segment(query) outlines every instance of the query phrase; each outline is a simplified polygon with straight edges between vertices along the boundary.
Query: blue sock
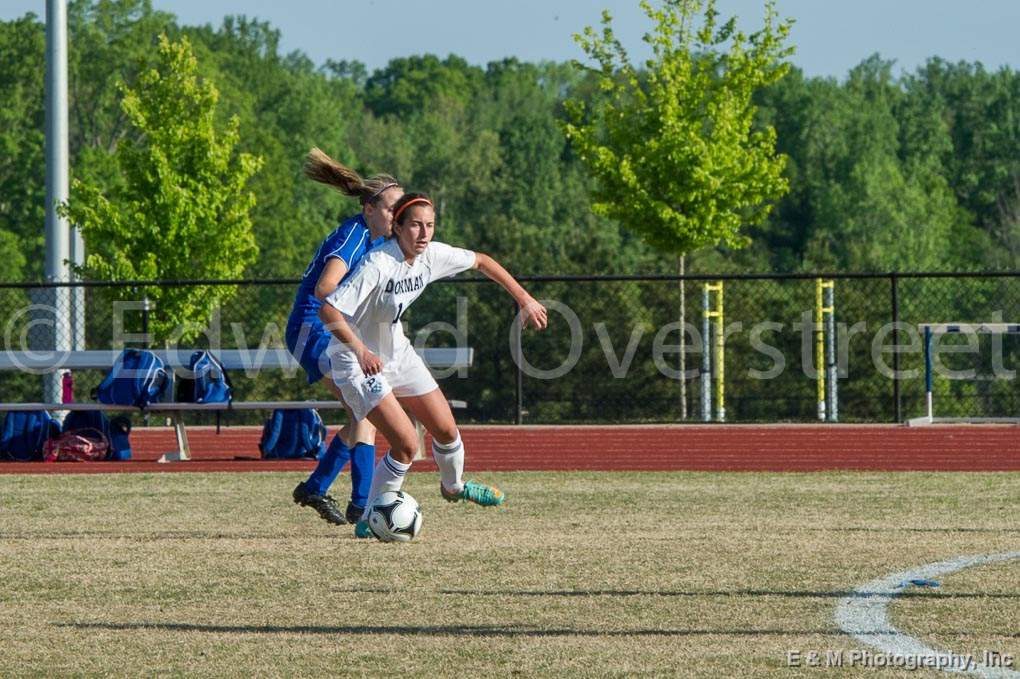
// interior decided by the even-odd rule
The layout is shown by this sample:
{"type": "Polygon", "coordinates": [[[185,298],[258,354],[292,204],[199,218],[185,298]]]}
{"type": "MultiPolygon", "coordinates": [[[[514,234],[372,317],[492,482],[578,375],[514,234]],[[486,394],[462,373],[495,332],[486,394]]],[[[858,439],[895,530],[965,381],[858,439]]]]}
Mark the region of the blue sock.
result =
{"type": "Polygon", "coordinates": [[[339,434],[335,434],[326,451],[320,459],[314,471],[306,482],[306,487],[311,493],[324,496],[351,456],[351,451],[344,443],[339,434]]]}
{"type": "Polygon", "coordinates": [[[376,450],[374,445],[359,442],[355,446],[351,455],[352,503],[363,508],[368,500],[367,496],[370,491],[376,459],[376,450]]]}

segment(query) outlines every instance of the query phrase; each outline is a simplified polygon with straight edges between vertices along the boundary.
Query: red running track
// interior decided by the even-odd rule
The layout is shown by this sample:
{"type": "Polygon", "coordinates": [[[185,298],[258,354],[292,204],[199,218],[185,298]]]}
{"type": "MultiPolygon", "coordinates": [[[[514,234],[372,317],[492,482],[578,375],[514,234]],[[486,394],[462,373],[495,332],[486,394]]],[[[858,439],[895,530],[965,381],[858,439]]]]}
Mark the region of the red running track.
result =
{"type": "MultiPolygon", "coordinates": [[[[462,433],[467,449],[466,469],[470,471],[536,470],[651,471],[777,471],[869,470],[888,471],[1020,471],[1020,427],[983,425],[912,427],[876,425],[677,426],[463,426],[462,433]]],[[[313,469],[312,461],[263,461],[258,459],[258,427],[225,427],[218,436],[212,427],[189,428],[192,461],[161,464],[156,462],[162,451],[174,449],[174,435],[170,428],[137,429],[131,434],[135,459],[125,462],[73,463],[0,463],[0,473],[99,473],[122,472],[301,471],[313,469]]],[[[436,471],[431,459],[413,463],[416,471],[436,471]]],[[[379,451],[385,450],[385,442],[379,440],[379,451]]]]}

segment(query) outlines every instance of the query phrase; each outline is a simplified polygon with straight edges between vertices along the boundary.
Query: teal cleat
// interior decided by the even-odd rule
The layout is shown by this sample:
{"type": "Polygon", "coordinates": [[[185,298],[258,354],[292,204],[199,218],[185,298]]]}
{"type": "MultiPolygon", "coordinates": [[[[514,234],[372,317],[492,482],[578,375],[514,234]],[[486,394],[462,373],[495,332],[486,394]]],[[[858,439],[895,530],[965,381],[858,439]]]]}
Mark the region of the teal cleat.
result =
{"type": "Polygon", "coordinates": [[[355,526],[355,538],[370,538],[374,536],[366,520],[358,520],[355,526]]]}
{"type": "Polygon", "coordinates": [[[441,495],[449,502],[456,502],[464,500],[483,506],[497,506],[502,504],[505,500],[505,494],[497,488],[480,483],[471,481],[466,481],[462,490],[458,493],[451,493],[447,491],[441,486],[441,495]]]}

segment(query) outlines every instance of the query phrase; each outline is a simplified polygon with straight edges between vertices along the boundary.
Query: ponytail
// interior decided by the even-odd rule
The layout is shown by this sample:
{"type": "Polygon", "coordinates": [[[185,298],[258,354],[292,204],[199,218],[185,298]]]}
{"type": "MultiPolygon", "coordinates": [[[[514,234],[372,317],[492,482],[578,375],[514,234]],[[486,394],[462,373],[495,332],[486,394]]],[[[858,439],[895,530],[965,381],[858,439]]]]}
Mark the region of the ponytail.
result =
{"type": "Polygon", "coordinates": [[[346,195],[356,197],[362,205],[374,204],[382,193],[390,188],[399,187],[399,183],[392,176],[383,174],[375,175],[365,180],[355,171],[332,158],[317,147],[313,147],[306,156],[304,167],[304,175],[314,181],[330,186],[346,195]]]}

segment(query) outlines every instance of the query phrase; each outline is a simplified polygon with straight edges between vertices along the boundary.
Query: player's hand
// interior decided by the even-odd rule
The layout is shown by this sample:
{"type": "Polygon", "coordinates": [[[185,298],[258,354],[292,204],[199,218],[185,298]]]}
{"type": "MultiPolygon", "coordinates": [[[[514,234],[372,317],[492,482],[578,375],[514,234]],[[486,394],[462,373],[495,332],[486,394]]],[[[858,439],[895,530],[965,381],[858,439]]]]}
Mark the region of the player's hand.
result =
{"type": "Polygon", "coordinates": [[[365,348],[357,354],[359,365],[366,376],[370,376],[375,375],[381,372],[383,365],[382,360],[369,350],[365,348]]]}
{"type": "Polygon", "coordinates": [[[547,327],[548,320],[546,308],[536,300],[529,298],[525,303],[521,305],[521,323],[522,327],[532,327],[536,329],[543,329],[547,327]]]}

